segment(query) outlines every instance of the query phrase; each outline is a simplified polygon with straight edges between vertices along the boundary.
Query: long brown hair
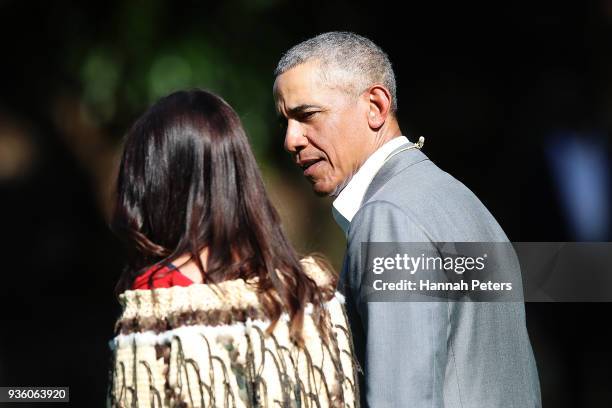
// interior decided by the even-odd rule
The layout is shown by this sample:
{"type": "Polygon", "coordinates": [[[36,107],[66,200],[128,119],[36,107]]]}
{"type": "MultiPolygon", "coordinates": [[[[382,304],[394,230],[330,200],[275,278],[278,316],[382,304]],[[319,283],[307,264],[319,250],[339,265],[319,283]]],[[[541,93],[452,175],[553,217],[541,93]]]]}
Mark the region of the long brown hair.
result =
{"type": "Polygon", "coordinates": [[[161,266],[186,253],[190,254],[208,284],[227,280],[258,278],[258,293],[266,315],[271,319],[271,331],[283,311],[290,316],[290,335],[300,344],[306,304],[312,303],[314,320],[320,328],[324,325],[323,302],[328,294],[306,275],[295,252],[282,231],[279,216],[269,200],[258,168],[238,115],[222,98],[203,90],[177,91],[159,100],[138,119],[127,134],[116,186],[116,200],[111,226],[128,248],[128,264],[117,285],[118,294],[130,288],[135,278],[153,265],[161,266]],[[205,247],[209,250],[205,268],[201,261],[200,254],[205,247]]]}

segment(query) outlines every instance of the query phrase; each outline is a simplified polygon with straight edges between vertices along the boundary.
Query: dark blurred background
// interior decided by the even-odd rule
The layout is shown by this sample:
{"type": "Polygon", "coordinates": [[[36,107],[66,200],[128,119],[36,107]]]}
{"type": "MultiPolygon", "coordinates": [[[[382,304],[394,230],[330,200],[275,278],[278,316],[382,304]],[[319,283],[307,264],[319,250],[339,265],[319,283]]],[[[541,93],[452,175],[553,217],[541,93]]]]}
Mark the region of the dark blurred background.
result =
{"type": "MultiPolygon", "coordinates": [[[[0,182],[3,271],[1,277],[0,386],[69,385],[72,407],[103,407],[109,355],[107,347],[119,309],[112,292],[124,260],[122,251],[106,225],[111,187],[123,135],[131,123],[153,100],[178,88],[201,87],[220,93],[241,115],[269,188],[295,246],[302,252],[321,251],[339,268],[345,241],[332,219],[329,199],[317,199],[283,150],[272,98],[273,69],[282,52],[298,42],[327,30],[350,30],[369,37],[389,53],[398,78],[399,116],[403,131],[415,142],[420,134],[426,137],[424,152],[442,168],[466,184],[485,203],[513,241],[611,241],[610,132],[612,128],[612,0],[491,5],[441,4],[437,2],[405,2],[401,11],[384,2],[298,2],[267,0],[215,2],[109,1],[0,2],[0,182]]],[[[609,407],[612,403],[611,305],[607,303],[529,303],[527,309],[528,326],[535,351],[545,407],[609,407]]]]}

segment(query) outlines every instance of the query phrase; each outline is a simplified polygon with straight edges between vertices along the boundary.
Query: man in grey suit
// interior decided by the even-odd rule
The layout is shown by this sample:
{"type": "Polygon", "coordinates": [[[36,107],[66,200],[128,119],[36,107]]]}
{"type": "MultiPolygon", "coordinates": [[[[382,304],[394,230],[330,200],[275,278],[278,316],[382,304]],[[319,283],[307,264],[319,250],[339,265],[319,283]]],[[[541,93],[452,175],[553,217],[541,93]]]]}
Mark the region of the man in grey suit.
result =
{"type": "Polygon", "coordinates": [[[525,323],[524,305],[520,302],[496,302],[421,301],[401,302],[368,301],[364,283],[366,270],[361,258],[368,242],[419,242],[431,253],[440,253],[440,242],[508,242],[506,235],[491,214],[469,189],[439,168],[420,151],[422,143],[412,144],[402,133],[396,119],[397,104],[394,74],[387,55],[371,41],[353,33],[333,32],[317,36],[293,47],[281,58],[275,73],[274,95],[278,111],[286,121],[285,148],[290,152],[317,194],[335,196],[333,215],[349,240],[340,280],[351,322],[357,357],[363,369],[361,389],[363,407],[437,407],[528,408],[541,406],[538,376],[525,323]]]}

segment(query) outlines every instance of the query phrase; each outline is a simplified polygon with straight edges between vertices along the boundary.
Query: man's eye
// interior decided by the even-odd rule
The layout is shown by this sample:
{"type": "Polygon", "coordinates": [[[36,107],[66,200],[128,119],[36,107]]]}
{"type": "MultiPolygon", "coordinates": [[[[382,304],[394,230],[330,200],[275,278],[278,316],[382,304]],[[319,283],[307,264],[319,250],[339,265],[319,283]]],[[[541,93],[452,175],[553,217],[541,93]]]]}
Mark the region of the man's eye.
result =
{"type": "Polygon", "coordinates": [[[310,111],[308,112],[304,112],[300,114],[300,120],[306,120],[310,119],[317,113],[319,112],[315,111],[310,111]]]}

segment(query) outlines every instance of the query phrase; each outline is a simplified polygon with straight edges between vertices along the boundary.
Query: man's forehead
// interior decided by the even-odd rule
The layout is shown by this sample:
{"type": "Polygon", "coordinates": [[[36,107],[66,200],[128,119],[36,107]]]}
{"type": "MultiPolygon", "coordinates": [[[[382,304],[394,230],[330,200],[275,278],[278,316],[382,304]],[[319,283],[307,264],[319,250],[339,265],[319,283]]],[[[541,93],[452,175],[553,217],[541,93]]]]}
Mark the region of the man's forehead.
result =
{"type": "Polygon", "coordinates": [[[318,64],[314,61],[304,63],[296,66],[288,70],[276,78],[273,89],[275,98],[278,100],[282,99],[286,103],[290,103],[291,100],[298,98],[304,98],[321,91],[323,85],[318,64]]]}
{"type": "Polygon", "coordinates": [[[295,66],[276,78],[273,89],[277,110],[280,113],[291,110],[297,107],[310,105],[324,107],[338,106],[348,101],[353,92],[351,86],[347,84],[347,79],[342,71],[329,66],[323,66],[317,61],[312,61],[295,66]]]}

